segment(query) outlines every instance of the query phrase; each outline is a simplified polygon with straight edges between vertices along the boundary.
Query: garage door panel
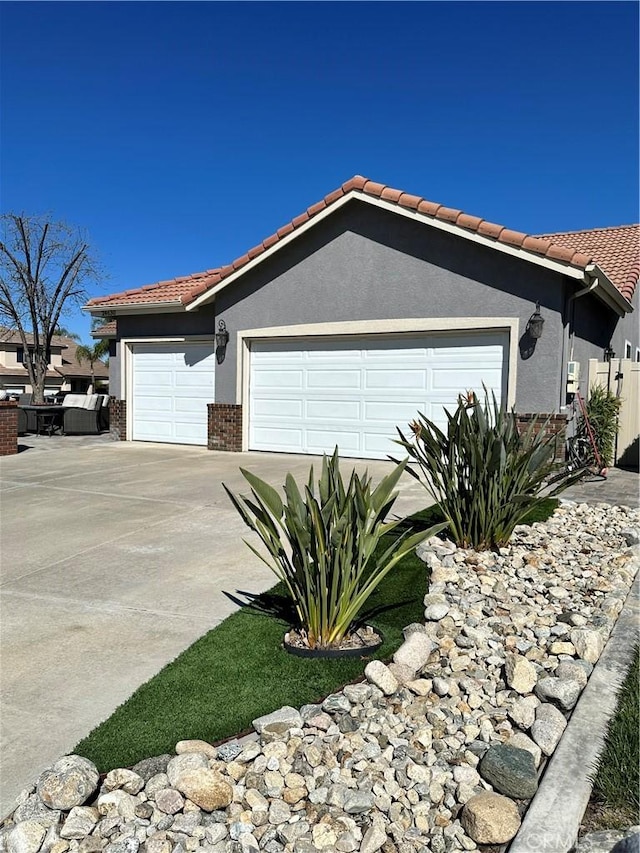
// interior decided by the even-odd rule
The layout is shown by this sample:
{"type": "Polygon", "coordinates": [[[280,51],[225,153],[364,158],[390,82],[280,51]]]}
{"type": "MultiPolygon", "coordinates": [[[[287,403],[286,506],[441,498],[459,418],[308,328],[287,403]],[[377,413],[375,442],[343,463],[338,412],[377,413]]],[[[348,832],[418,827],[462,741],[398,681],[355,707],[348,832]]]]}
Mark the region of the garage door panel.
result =
{"type": "Polygon", "coordinates": [[[361,407],[359,402],[346,399],[344,400],[307,400],[305,410],[305,417],[310,420],[352,421],[359,424],[361,416],[361,407]]]}
{"type": "Polygon", "coordinates": [[[407,402],[401,401],[387,401],[365,401],[364,406],[364,420],[368,423],[375,422],[373,423],[400,424],[413,420],[416,416],[417,409],[423,409],[425,405],[424,401],[407,402]]]}
{"type": "Polygon", "coordinates": [[[168,344],[137,344],[132,347],[131,438],[135,440],[207,445],[207,404],[214,400],[215,359],[213,343],[185,343],[168,344]]]}
{"type": "Polygon", "coordinates": [[[348,454],[360,451],[361,436],[359,432],[342,431],[330,429],[316,429],[310,428],[306,430],[306,444],[309,451],[319,453],[328,452],[332,452],[337,444],[342,454],[348,454]]]}
{"type": "Polygon", "coordinates": [[[278,370],[273,368],[261,371],[256,377],[255,384],[256,388],[268,389],[272,388],[276,389],[291,388],[299,389],[303,387],[303,380],[304,374],[302,370],[296,371],[278,370]]]}
{"type": "Polygon", "coordinates": [[[302,429],[292,429],[284,427],[279,427],[271,428],[264,426],[255,428],[253,439],[254,449],[260,450],[277,449],[285,450],[288,452],[303,452],[303,445],[302,441],[303,435],[302,429]]]}
{"type": "Polygon", "coordinates": [[[329,391],[335,388],[355,390],[359,390],[361,383],[361,375],[359,370],[343,370],[341,371],[317,369],[317,367],[308,371],[307,376],[307,387],[319,391],[329,391]]]}
{"type": "Polygon", "coordinates": [[[298,399],[270,398],[256,397],[254,400],[254,411],[257,417],[274,417],[278,418],[285,417],[298,419],[303,417],[303,401],[298,399]]]}
{"type": "Polygon", "coordinates": [[[249,386],[249,445],[251,449],[314,453],[331,452],[337,443],[342,454],[363,458],[385,458],[390,454],[398,454],[396,425],[403,429],[422,412],[441,427],[446,425],[445,406],[451,411],[456,407],[458,395],[472,388],[481,392],[483,383],[501,400],[506,389],[507,369],[505,355],[508,343],[508,334],[492,332],[336,339],[332,341],[305,340],[284,342],[266,341],[255,342],[252,348],[249,386]],[[302,377],[298,387],[277,387],[292,371],[294,365],[296,375],[302,377]],[[303,403],[302,414],[291,405],[294,400],[303,403]]]}
{"type": "Polygon", "coordinates": [[[407,389],[424,390],[426,386],[426,372],[424,369],[418,370],[404,370],[392,369],[388,370],[370,369],[366,371],[365,380],[365,389],[407,389]]]}

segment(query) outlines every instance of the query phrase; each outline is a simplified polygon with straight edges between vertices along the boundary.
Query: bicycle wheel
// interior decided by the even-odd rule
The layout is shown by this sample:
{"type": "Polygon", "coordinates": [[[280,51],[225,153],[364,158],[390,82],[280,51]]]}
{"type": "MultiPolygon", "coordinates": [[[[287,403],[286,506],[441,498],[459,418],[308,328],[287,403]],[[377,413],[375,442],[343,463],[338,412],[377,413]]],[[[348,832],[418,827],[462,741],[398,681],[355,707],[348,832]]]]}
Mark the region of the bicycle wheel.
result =
{"type": "Polygon", "coordinates": [[[579,437],[575,437],[569,440],[569,463],[571,467],[576,469],[589,467],[594,463],[593,451],[590,443],[587,438],[579,437]]]}

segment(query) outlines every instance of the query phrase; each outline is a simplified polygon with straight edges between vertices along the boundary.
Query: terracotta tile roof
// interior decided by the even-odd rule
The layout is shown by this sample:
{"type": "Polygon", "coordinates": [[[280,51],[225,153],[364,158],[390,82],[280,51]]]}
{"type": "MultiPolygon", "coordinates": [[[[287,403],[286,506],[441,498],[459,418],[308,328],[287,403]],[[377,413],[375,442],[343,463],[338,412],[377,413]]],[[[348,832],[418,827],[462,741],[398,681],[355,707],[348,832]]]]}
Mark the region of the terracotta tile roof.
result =
{"type": "Polygon", "coordinates": [[[102,306],[106,307],[122,305],[184,301],[183,297],[198,288],[206,289],[211,286],[210,282],[220,270],[214,269],[152,284],[102,297],[95,297],[88,301],[87,307],[102,306]]]}
{"type": "Polygon", "coordinates": [[[117,325],[116,320],[105,323],[98,327],[93,328],[91,331],[91,337],[98,338],[115,337],[117,334],[117,325]]]}
{"type": "Polygon", "coordinates": [[[592,256],[598,265],[626,298],[631,301],[640,278],[640,224],[541,235],[542,239],[547,239],[566,247],[592,256]]]}
{"type": "Polygon", "coordinates": [[[420,213],[428,217],[455,225],[465,230],[526,251],[532,254],[562,262],[582,270],[595,260],[591,252],[553,240],[548,236],[535,236],[508,229],[503,226],[466,213],[387,186],[357,175],[332,192],[254,247],[228,265],[198,274],[91,300],[86,307],[130,305],[166,301],[178,301],[187,306],[208,290],[220,283],[346,195],[354,191],[395,204],[399,207],[420,213]]]}
{"type": "MultiPolygon", "coordinates": [[[[60,376],[72,378],[91,377],[91,369],[89,364],[86,360],[81,363],[77,360],[76,351],[78,343],[70,339],[62,337],[58,339],[65,342],[66,348],[62,355],[62,366],[54,366],[54,369],[60,376]]],[[[94,373],[95,377],[105,379],[109,378],[109,368],[105,363],[101,361],[94,362],[94,373]]]]}

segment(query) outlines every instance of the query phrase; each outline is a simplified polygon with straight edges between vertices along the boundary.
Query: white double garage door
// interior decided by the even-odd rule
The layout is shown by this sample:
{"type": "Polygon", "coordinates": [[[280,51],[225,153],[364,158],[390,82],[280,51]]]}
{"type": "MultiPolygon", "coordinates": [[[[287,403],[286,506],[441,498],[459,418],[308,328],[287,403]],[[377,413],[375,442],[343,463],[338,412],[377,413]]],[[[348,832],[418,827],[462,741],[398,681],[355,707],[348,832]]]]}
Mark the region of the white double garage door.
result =
{"type": "MultiPolygon", "coordinates": [[[[501,400],[506,396],[508,336],[504,332],[444,334],[276,340],[252,340],[246,397],[248,408],[248,449],[309,454],[332,452],[336,444],[344,457],[383,458],[398,452],[396,426],[404,430],[420,411],[441,426],[446,424],[445,408],[455,408],[459,394],[471,389],[482,392],[483,384],[501,400]]],[[[214,400],[215,357],[212,344],[180,344],[136,345],[133,349],[133,400],[132,439],[206,445],[206,404],[214,400]]]]}

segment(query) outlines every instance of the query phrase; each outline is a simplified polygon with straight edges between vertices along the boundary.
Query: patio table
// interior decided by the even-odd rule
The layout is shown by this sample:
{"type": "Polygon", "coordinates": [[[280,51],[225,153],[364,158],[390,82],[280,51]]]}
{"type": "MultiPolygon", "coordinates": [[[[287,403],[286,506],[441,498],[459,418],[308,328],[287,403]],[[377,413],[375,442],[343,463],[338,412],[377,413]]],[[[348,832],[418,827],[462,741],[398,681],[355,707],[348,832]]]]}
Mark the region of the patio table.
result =
{"type": "Polygon", "coordinates": [[[36,422],[36,435],[40,436],[44,430],[50,438],[56,430],[62,432],[63,424],[62,413],[63,415],[65,406],[59,405],[45,404],[41,405],[35,404],[27,404],[18,407],[26,411],[35,412],[36,422]]]}

